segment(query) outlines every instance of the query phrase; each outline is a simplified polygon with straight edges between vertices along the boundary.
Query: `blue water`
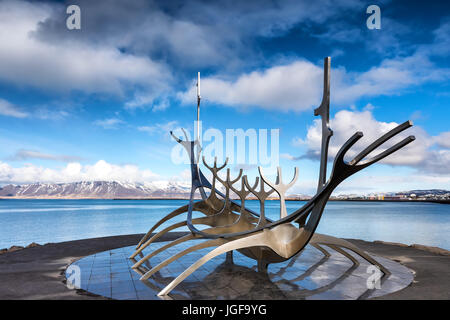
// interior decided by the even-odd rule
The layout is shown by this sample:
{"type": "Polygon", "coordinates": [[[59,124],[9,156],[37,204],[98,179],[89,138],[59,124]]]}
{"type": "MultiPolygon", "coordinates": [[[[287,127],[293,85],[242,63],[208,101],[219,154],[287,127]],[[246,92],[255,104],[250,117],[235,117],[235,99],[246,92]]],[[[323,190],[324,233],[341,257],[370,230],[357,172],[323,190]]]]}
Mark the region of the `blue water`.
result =
{"type": "MultiPolygon", "coordinates": [[[[0,249],[16,245],[27,245],[34,241],[41,244],[87,238],[139,233],[145,233],[158,220],[175,209],[187,203],[185,200],[23,200],[0,200],[0,249]]],[[[399,242],[409,244],[416,243],[450,249],[450,205],[427,203],[355,202],[328,202],[317,231],[339,237],[399,242]]],[[[267,215],[275,220],[279,214],[278,201],[267,201],[266,206],[267,215]]],[[[300,207],[304,202],[288,201],[287,210],[291,212],[300,207]]],[[[258,211],[259,205],[258,201],[247,201],[248,207],[258,211]]],[[[184,215],[172,221],[181,221],[184,215]]]]}

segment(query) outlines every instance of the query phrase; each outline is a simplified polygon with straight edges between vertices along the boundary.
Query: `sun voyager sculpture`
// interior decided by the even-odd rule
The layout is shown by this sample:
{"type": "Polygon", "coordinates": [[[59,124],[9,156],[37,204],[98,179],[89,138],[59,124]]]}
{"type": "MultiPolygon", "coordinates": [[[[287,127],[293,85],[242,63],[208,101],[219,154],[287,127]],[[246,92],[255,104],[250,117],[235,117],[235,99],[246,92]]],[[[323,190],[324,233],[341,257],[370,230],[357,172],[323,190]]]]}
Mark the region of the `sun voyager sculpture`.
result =
{"type": "MultiPolygon", "coordinates": [[[[202,162],[212,174],[212,182],[208,181],[199,167],[201,148],[198,138],[190,141],[183,129],[185,140],[180,139],[171,133],[172,137],[185,148],[190,158],[191,177],[192,181],[189,203],[175,210],[156,223],[139,242],[134,253],[129,257],[135,262],[133,269],[138,270],[147,260],[172,247],[192,239],[201,239],[205,240],[183,250],[163,261],[146,272],[141,272],[141,280],[145,281],[154,274],[174,261],[194,251],[208,247],[215,248],[195,262],[158,293],[159,296],[166,296],[181,282],[202,265],[217,256],[226,253],[231,256],[233,249],[257,261],[258,271],[266,272],[268,264],[282,262],[292,258],[309,244],[321,251],[326,257],[331,255],[324,246],[342,254],[358,266],[358,261],[350,252],[361,257],[379,268],[385,277],[390,275],[389,270],[356,246],[345,240],[315,232],[327,202],[334,189],[347,178],[379,161],[414,141],[415,137],[411,135],[367,160],[367,156],[383,144],[412,125],[412,121],[406,121],[377,139],[347,163],[344,158],[349,149],[363,136],[363,132],[356,132],[345,142],[335,156],[331,172],[327,180],[328,146],[333,133],[329,125],[330,85],[330,56],[324,59],[324,86],[322,102],[318,108],[314,110],[314,115],[321,117],[322,129],[320,168],[318,185],[316,194],[300,208],[291,213],[287,213],[285,203],[286,192],[297,181],[299,168],[295,168],[294,176],[289,183],[284,182],[280,166],[278,168],[276,182],[269,181],[259,166],[259,175],[254,182],[250,182],[241,168],[236,178],[232,178],[228,167],[225,180],[217,174],[226,167],[227,161],[218,167],[216,158],[213,165],[209,165],[202,156],[202,162]],[[182,226],[187,226],[191,232],[152,251],[144,256],[142,252],[163,235],[182,226]],[[280,215],[278,220],[271,220],[265,216],[265,201],[271,194],[278,195],[280,204],[280,215]],[[245,201],[251,194],[258,199],[260,206],[259,213],[245,207],[245,201]],[[160,225],[181,214],[186,214],[186,220],[171,225],[155,233],[160,225]],[[194,195],[197,190],[201,193],[201,201],[194,201],[194,195]],[[240,204],[230,198],[231,191],[239,197],[240,204]],[[193,218],[193,211],[200,212],[205,216],[193,218]],[[207,227],[199,230],[198,225],[206,225],[207,227]],[[224,193],[219,191],[218,182],[222,187],[224,193]],[[205,190],[209,189],[209,196],[205,190]]],[[[199,116],[200,95],[198,90],[197,113],[197,121],[199,116]]]]}

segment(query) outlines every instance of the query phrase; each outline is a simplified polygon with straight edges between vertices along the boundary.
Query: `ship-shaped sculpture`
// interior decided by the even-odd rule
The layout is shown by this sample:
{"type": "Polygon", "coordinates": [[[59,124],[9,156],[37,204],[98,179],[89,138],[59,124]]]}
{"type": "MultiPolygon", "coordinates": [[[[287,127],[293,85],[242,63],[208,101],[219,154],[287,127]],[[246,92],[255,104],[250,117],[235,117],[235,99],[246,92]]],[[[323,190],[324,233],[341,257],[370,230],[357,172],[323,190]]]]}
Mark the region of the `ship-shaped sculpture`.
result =
{"type": "MultiPolygon", "coordinates": [[[[363,136],[363,132],[357,132],[346,141],[335,156],[330,176],[327,178],[328,145],[333,133],[329,125],[330,85],[330,57],[324,59],[324,86],[322,102],[318,108],[314,110],[314,115],[321,117],[322,131],[320,169],[318,185],[316,194],[298,210],[288,214],[285,205],[285,193],[298,179],[298,168],[295,168],[294,176],[289,183],[284,183],[280,166],[278,169],[276,182],[269,181],[259,166],[259,177],[251,184],[241,168],[237,177],[232,178],[228,167],[225,180],[217,174],[226,167],[227,161],[221,166],[217,166],[217,158],[212,166],[208,165],[203,157],[203,164],[212,174],[212,182],[208,181],[199,167],[201,148],[198,137],[194,140],[189,140],[184,130],[185,141],[171,134],[175,140],[185,148],[190,158],[192,185],[189,203],[175,210],[156,223],[139,242],[134,253],[130,257],[135,263],[132,268],[139,270],[142,264],[154,256],[174,246],[193,239],[202,239],[206,240],[179,252],[142,274],[141,280],[145,281],[154,274],[174,261],[196,250],[211,247],[216,247],[189,267],[158,293],[159,297],[167,295],[181,282],[203,264],[217,256],[226,253],[231,256],[233,249],[257,261],[259,270],[263,272],[267,270],[268,264],[281,262],[290,259],[310,244],[327,256],[331,255],[324,246],[342,254],[351,260],[356,266],[360,263],[349,251],[361,257],[379,268],[383,273],[383,277],[389,276],[389,270],[363,251],[348,241],[315,232],[327,202],[334,189],[343,181],[357,172],[379,161],[415,140],[414,136],[409,136],[370,159],[365,158],[383,144],[412,125],[412,121],[407,121],[388,132],[369,145],[349,162],[344,161],[344,157],[351,147],[363,136]],[[164,245],[144,256],[142,252],[163,235],[182,226],[187,226],[191,232],[164,245]],[[280,202],[280,218],[274,221],[265,216],[265,200],[274,193],[278,195],[280,202]],[[259,213],[245,207],[245,201],[251,194],[259,200],[260,206],[259,213]],[[158,232],[154,233],[162,224],[181,214],[186,214],[186,220],[171,225],[158,232]],[[202,200],[194,202],[194,193],[199,190],[202,200]],[[230,197],[231,191],[239,197],[240,203],[233,201],[230,197]],[[204,213],[204,217],[193,218],[193,211],[204,213]],[[224,187],[225,193],[220,192],[217,186],[218,182],[224,187]],[[205,225],[210,227],[200,230],[197,225],[205,225]],[[210,190],[208,197],[205,188],[210,190]]],[[[197,110],[200,104],[199,88],[197,110]]]]}

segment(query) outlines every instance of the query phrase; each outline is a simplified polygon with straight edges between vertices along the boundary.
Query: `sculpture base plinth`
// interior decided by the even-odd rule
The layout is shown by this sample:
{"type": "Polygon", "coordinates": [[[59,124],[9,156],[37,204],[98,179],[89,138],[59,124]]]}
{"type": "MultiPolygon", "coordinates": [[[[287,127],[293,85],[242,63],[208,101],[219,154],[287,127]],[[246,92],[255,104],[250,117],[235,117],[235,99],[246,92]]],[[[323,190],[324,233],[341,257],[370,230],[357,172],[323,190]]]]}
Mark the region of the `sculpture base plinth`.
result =
{"type": "MultiPolygon", "coordinates": [[[[98,253],[81,259],[72,264],[80,267],[81,275],[80,288],[91,293],[116,299],[273,299],[363,299],[380,296],[400,290],[409,285],[413,279],[413,273],[407,268],[398,263],[388,259],[371,255],[370,257],[385,267],[391,273],[382,280],[380,289],[369,289],[376,283],[377,275],[373,265],[344,247],[341,253],[323,244],[327,236],[319,235],[299,254],[286,262],[268,265],[267,272],[258,271],[257,262],[235,251],[232,260],[224,254],[208,262],[187,278],[166,297],[157,297],[158,292],[200,257],[209,251],[207,249],[197,251],[183,257],[157,272],[149,280],[140,281],[141,274],[182,249],[192,245],[195,240],[189,241],[181,245],[162,252],[149,260],[138,269],[132,269],[133,261],[128,258],[136,247],[132,246],[98,253]],[[351,261],[347,255],[351,255],[357,262],[351,261]],[[313,247],[319,243],[319,248],[313,247]]],[[[166,241],[152,244],[152,251],[164,245],[166,241]]],[[[151,251],[147,249],[142,254],[146,254],[151,251]]]]}

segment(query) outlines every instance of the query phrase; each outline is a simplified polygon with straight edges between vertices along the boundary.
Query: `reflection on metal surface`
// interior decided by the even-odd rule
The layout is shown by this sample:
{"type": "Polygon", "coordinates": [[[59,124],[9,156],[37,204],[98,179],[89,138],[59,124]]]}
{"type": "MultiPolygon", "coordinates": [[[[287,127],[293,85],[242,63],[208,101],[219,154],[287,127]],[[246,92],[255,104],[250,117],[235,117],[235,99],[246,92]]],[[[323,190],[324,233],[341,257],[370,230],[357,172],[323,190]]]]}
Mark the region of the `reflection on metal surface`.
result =
{"type": "MultiPolygon", "coordinates": [[[[148,271],[174,254],[205,240],[192,240],[180,244],[147,260],[138,268],[133,269],[132,265],[138,260],[131,260],[127,258],[134,250],[133,246],[97,253],[74,262],[72,266],[79,267],[81,274],[80,288],[95,294],[116,299],[257,299],[277,300],[282,299],[362,299],[388,294],[402,289],[410,284],[413,279],[413,274],[407,268],[396,262],[376,256],[372,257],[391,271],[391,275],[383,282],[380,290],[368,290],[366,284],[372,274],[366,271],[372,265],[360,257],[356,257],[360,265],[355,265],[345,256],[324,246],[328,257],[310,244],[290,259],[283,262],[269,265],[267,271],[259,272],[256,261],[238,252],[233,252],[233,258],[223,255],[212,260],[202,266],[193,274],[171,291],[169,295],[157,296],[160,291],[175,279],[176,275],[183,271],[200,257],[207,253],[209,249],[202,249],[182,257],[171,264],[155,273],[146,282],[138,279],[148,271]]],[[[165,247],[169,243],[156,241],[151,248],[145,249],[139,259],[153,250],[165,247]]],[[[70,272],[66,272],[66,276],[70,278],[70,272]]]]}
{"type": "Polygon", "coordinates": [[[290,183],[285,184],[282,179],[281,168],[279,168],[275,184],[268,180],[259,167],[259,176],[252,186],[241,168],[236,178],[232,178],[228,167],[225,181],[219,177],[218,172],[226,166],[227,162],[218,168],[216,158],[213,167],[209,166],[203,157],[203,164],[212,172],[212,184],[206,179],[199,167],[201,148],[199,140],[189,141],[184,129],[185,141],[172,135],[175,140],[183,146],[188,153],[191,161],[191,171],[192,185],[189,204],[174,211],[154,225],[138,244],[130,258],[134,260],[134,268],[142,273],[141,280],[147,280],[182,257],[205,248],[215,247],[184,270],[161,290],[157,295],[166,296],[186,278],[208,261],[219,255],[236,250],[248,257],[257,261],[258,268],[263,272],[270,263],[278,263],[291,259],[305,248],[308,243],[320,250],[326,257],[330,256],[324,245],[348,258],[356,268],[359,264],[359,260],[345,249],[379,267],[383,274],[383,279],[390,275],[390,271],[376,260],[352,244],[342,239],[315,233],[325,206],[332,192],[339,184],[350,176],[397,151],[414,140],[414,136],[410,136],[368,160],[363,160],[376,149],[399,133],[412,126],[410,121],[405,122],[382,136],[367,147],[349,162],[344,161],[344,157],[353,145],[363,136],[363,132],[357,132],[345,142],[335,157],[330,176],[326,178],[328,155],[328,147],[332,132],[329,126],[330,81],[330,57],[324,60],[324,89],[322,103],[314,112],[315,116],[320,116],[322,121],[322,140],[319,178],[317,192],[305,205],[290,214],[286,213],[285,198],[286,191],[294,184],[298,177],[298,168],[295,168],[294,176],[290,183]],[[141,253],[164,234],[182,226],[188,226],[191,233],[152,251],[145,256],[141,253]],[[202,239],[206,240],[176,252],[143,272],[140,268],[144,267],[148,260],[175,246],[193,239],[202,239]],[[264,203],[267,197],[274,191],[278,194],[280,202],[280,219],[273,221],[264,216],[264,203]],[[157,228],[174,217],[187,212],[187,216],[185,221],[171,225],[153,235],[157,228]],[[245,207],[245,200],[251,194],[255,195],[260,203],[260,212],[255,212],[245,207]],[[240,198],[240,204],[230,199],[230,190],[240,198]],[[194,203],[194,193],[199,190],[202,200],[194,203]],[[193,211],[202,212],[206,217],[192,218],[193,211]],[[218,191],[216,187],[218,181],[225,189],[225,194],[218,191]],[[199,230],[197,225],[205,225],[210,227],[199,230]],[[206,196],[205,188],[210,190],[209,197],[206,196]],[[259,183],[261,191],[256,191],[259,183]],[[298,223],[298,227],[293,226],[293,222],[298,223]],[[265,185],[270,189],[266,192],[265,185]],[[239,183],[239,187],[234,186],[239,183]]]}

